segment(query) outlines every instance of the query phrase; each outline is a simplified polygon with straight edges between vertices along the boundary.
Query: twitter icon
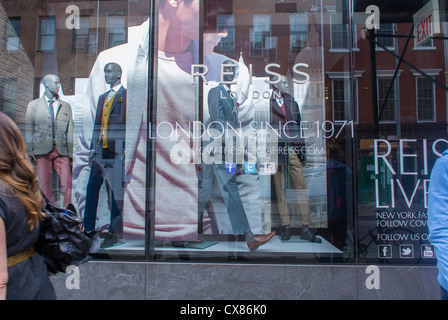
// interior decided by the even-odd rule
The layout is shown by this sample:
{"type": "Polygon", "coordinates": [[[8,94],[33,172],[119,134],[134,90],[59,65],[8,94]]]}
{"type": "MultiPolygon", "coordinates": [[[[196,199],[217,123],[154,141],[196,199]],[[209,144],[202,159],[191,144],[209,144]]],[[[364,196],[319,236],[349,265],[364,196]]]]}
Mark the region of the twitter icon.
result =
{"type": "Polygon", "coordinates": [[[400,245],[400,258],[413,258],[414,256],[414,254],[413,245],[409,244],[404,244],[400,245]]]}
{"type": "Polygon", "coordinates": [[[247,163],[246,161],[245,166],[245,173],[255,173],[256,171],[256,167],[255,163],[247,163]]]}

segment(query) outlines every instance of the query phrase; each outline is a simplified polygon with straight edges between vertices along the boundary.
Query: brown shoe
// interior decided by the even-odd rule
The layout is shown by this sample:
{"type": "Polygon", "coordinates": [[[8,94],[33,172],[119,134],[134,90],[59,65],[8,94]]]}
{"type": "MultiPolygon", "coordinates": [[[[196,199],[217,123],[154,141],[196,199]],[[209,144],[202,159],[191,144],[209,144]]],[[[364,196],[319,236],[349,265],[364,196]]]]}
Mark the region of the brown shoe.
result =
{"type": "Polygon", "coordinates": [[[256,250],[258,247],[268,242],[276,233],[277,232],[273,231],[271,233],[264,235],[256,235],[254,236],[254,240],[251,242],[247,243],[248,248],[252,251],[256,250]]]}

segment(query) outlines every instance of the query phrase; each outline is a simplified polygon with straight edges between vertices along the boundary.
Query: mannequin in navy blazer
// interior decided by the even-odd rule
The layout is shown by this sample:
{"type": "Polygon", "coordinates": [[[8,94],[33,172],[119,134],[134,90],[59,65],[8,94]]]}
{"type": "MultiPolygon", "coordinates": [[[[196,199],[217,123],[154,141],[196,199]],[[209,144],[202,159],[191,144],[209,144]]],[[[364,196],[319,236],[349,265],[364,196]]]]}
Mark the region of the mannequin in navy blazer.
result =
{"type": "MultiPolygon", "coordinates": [[[[110,115],[108,119],[108,128],[112,127],[125,126],[126,122],[126,101],[127,91],[122,85],[117,92],[111,107],[110,115]]],[[[108,97],[109,91],[107,91],[99,97],[97,106],[97,110],[95,118],[94,127],[92,138],[91,146],[91,150],[97,149],[97,144],[100,139],[101,125],[101,117],[103,110],[104,103],[107,97],[108,97]]],[[[115,153],[115,140],[110,138],[110,142],[108,139],[108,148],[110,152],[115,153]]]]}
{"type": "Polygon", "coordinates": [[[103,249],[120,243],[123,227],[122,210],[118,205],[115,199],[120,198],[123,191],[121,184],[116,188],[113,187],[118,184],[110,179],[121,179],[122,175],[119,167],[115,167],[108,161],[103,167],[102,163],[106,159],[112,160],[118,155],[116,145],[116,140],[124,141],[124,136],[126,120],[126,95],[127,91],[121,84],[121,67],[115,63],[107,63],[104,69],[106,83],[110,85],[110,90],[100,96],[98,100],[91,145],[91,149],[89,162],[91,167],[90,175],[86,192],[86,203],[84,215],[85,230],[90,231],[95,230],[100,189],[105,181],[109,193],[110,221],[108,232],[102,244],[103,249]],[[114,97],[107,120],[107,128],[102,124],[103,114],[108,111],[103,109],[108,98],[109,94],[114,97]]]}

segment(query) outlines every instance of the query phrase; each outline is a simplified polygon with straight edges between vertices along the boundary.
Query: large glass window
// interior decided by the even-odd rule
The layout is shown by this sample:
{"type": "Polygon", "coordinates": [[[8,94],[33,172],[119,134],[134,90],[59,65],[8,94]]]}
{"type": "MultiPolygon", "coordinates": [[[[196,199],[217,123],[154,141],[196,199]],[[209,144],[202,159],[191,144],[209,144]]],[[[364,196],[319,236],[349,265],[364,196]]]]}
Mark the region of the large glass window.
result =
{"type": "MultiPolygon", "coordinates": [[[[150,124],[155,142],[155,158],[154,197],[155,205],[153,225],[156,251],[164,257],[169,257],[180,250],[194,256],[224,257],[230,252],[241,254],[256,254],[270,260],[272,254],[293,257],[299,255],[342,255],[344,244],[340,238],[333,243],[331,231],[326,237],[319,233],[319,229],[328,229],[330,224],[327,201],[327,188],[318,187],[327,184],[326,157],[327,140],[344,129],[325,119],[323,84],[323,41],[321,8],[318,3],[297,4],[296,10],[285,12],[273,3],[267,8],[256,8],[256,1],[235,2],[231,1],[203,1],[202,17],[194,1],[184,10],[185,16],[198,18],[173,36],[158,38],[156,117],[150,124]],[[222,40],[226,41],[230,29],[234,35],[235,52],[223,50],[222,40]],[[171,201],[173,197],[182,200],[182,207],[171,201]]],[[[171,4],[163,1],[158,8],[163,19],[159,21],[158,28],[164,30],[166,21],[172,11],[171,4]]],[[[332,219],[346,221],[346,213],[334,209],[332,219]]]]}
{"type": "Polygon", "coordinates": [[[443,31],[416,48],[411,42],[412,17],[421,7],[416,1],[403,8],[378,2],[381,21],[378,31],[367,28],[366,2],[355,0],[294,0],[287,2],[244,0],[188,0],[40,1],[36,8],[27,8],[25,0],[1,1],[0,16],[3,46],[0,73],[0,110],[15,120],[22,130],[42,188],[58,206],[74,205],[88,230],[98,231],[102,243],[93,258],[184,260],[241,260],[250,262],[435,264],[427,228],[427,193],[432,166],[447,147],[447,69],[446,21],[441,21],[443,31]],[[64,158],[64,172],[44,159],[54,153],[64,158]]]}

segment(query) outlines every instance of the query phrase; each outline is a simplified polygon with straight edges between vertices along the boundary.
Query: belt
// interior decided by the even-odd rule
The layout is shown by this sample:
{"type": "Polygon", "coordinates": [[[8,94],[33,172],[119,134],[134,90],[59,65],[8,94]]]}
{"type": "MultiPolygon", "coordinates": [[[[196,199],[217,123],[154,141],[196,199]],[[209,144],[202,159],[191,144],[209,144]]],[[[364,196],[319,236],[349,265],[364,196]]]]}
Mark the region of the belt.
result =
{"type": "Polygon", "coordinates": [[[10,267],[14,266],[20,263],[25,261],[30,258],[34,255],[34,249],[33,247],[29,247],[29,248],[22,251],[13,256],[7,258],[7,266],[10,267]]]}

